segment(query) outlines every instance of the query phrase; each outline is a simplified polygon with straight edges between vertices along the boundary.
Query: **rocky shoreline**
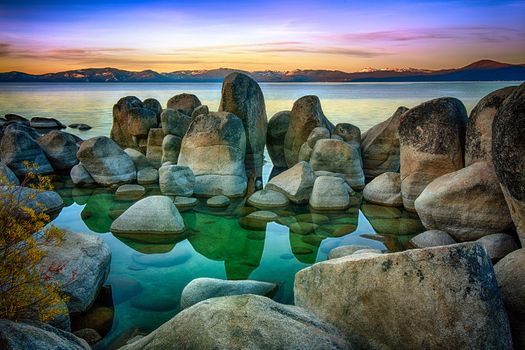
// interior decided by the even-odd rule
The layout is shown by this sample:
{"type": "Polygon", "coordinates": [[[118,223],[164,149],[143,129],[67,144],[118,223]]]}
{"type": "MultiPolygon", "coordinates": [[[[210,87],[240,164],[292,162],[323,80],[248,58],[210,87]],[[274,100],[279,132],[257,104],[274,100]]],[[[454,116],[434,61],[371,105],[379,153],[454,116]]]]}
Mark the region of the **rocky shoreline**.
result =
{"type": "MultiPolygon", "coordinates": [[[[219,111],[209,111],[194,94],[179,94],[168,100],[166,109],[155,99],[122,98],[114,105],[111,137],[101,136],[83,140],[62,130],[65,126],[55,119],[35,118],[29,120],[12,114],[0,119],[0,175],[6,179],[1,189],[17,188],[26,172],[25,161],[38,164],[38,174],[68,174],[77,187],[112,187],[120,198],[137,201],[114,220],[110,230],[115,234],[132,235],[175,236],[183,234],[186,228],[180,211],[192,210],[202,196],[210,208],[225,208],[233,198],[244,198],[254,209],[244,219],[252,225],[275,220],[275,211],[291,205],[304,205],[319,213],[345,211],[359,195],[371,204],[414,212],[427,230],[410,239],[412,249],[395,253],[348,246],[330,252],[328,261],[317,263],[297,273],[294,286],[295,306],[284,306],[270,299],[276,286],[253,281],[228,282],[219,280],[192,281],[183,292],[185,309],[149,335],[129,342],[123,349],[167,349],[175,344],[182,348],[324,349],[419,348],[519,349],[525,346],[525,248],[525,140],[525,85],[497,90],[481,99],[469,116],[462,102],[449,96],[431,100],[411,108],[399,107],[391,117],[362,134],[358,127],[348,123],[332,124],[324,114],[318,96],[304,96],[297,100],[289,111],[281,111],[268,120],[263,95],[256,81],[241,73],[232,73],[224,79],[219,111]],[[261,178],[265,146],[275,168],[264,188],[261,178]],[[147,185],[158,185],[161,195],[143,198],[147,185]]],[[[69,261],[81,278],[64,292],[71,298],[66,305],[72,318],[90,311],[109,271],[110,249],[98,238],[68,233],[65,246],[48,253],[47,264],[69,261]]],[[[89,348],[88,343],[69,333],[72,323],[67,319],[47,325],[31,322],[18,324],[1,320],[0,339],[10,350],[30,345],[39,348],[89,348]]],[[[50,211],[59,211],[63,202],[55,192],[43,192],[37,197],[50,211]]],[[[88,326],[76,335],[94,342],[88,326]]]]}

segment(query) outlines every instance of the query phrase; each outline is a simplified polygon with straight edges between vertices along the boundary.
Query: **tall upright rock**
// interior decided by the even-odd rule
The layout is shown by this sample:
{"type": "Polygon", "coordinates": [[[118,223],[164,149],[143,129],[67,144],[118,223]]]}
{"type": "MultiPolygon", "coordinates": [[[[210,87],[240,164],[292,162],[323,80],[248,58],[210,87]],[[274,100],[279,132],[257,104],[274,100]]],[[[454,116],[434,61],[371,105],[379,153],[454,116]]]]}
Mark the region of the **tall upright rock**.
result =
{"type": "Polygon", "coordinates": [[[127,96],[120,99],[113,107],[113,123],[111,131],[110,136],[120,147],[125,148],[132,148],[137,149],[137,146],[133,140],[132,136],[129,132],[128,127],[128,117],[129,111],[133,108],[138,108],[143,107],[141,100],[134,96],[127,96]]]}
{"type": "Polygon", "coordinates": [[[271,118],[268,123],[266,146],[274,167],[281,168],[285,168],[287,167],[284,150],[284,141],[289,126],[290,118],[290,111],[280,111],[271,118]]]}

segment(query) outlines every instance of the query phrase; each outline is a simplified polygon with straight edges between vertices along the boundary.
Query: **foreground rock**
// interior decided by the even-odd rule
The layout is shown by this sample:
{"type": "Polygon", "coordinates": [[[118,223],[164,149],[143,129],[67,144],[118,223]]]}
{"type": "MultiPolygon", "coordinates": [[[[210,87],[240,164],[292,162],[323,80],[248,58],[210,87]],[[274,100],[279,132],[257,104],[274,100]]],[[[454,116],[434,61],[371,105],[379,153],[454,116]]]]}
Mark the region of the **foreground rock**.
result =
{"type": "Polygon", "coordinates": [[[131,182],[136,179],[136,171],[132,160],[114,141],[104,136],[100,136],[89,139],[83,142],[77,154],[78,158],[88,172],[97,183],[103,185],[110,185],[120,183],[131,182]]]}
{"type": "Polygon", "coordinates": [[[328,324],[317,320],[305,311],[293,306],[282,305],[264,297],[252,295],[235,296],[215,298],[201,302],[183,311],[147,336],[122,348],[123,350],[140,349],[161,349],[172,348],[174,344],[181,349],[321,349],[351,349],[350,345],[343,340],[335,328],[328,324]]]}
{"type": "Polygon", "coordinates": [[[54,170],[59,171],[68,171],[79,162],[76,155],[79,148],[77,141],[73,135],[60,131],[54,130],[37,139],[37,142],[43,150],[54,170]]]}
{"type": "Polygon", "coordinates": [[[38,174],[48,174],[53,172],[53,169],[42,149],[31,135],[27,132],[14,128],[7,127],[5,131],[0,143],[0,160],[5,164],[18,176],[22,177],[30,172],[38,174]],[[37,166],[37,169],[27,168],[26,161],[32,166],[33,164],[37,166]]]}
{"type": "Polygon", "coordinates": [[[69,298],[67,302],[68,309],[72,313],[85,311],[91,307],[102,285],[105,281],[109,272],[111,256],[110,247],[99,237],[89,235],[66,232],[63,240],[59,247],[43,246],[45,256],[40,263],[40,267],[43,271],[54,270],[50,275],[52,280],[62,286],[62,292],[66,294],[69,298]]]}
{"type": "Polygon", "coordinates": [[[469,243],[458,245],[405,251],[400,253],[377,255],[356,255],[319,263],[300,271],[296,275],[294,288],[296,305],[304,308],[320,318],[335,325],[355,348],[362,349],[378,348],[401,349],[406,347],[436,349],[444,348],[495,349],[512,349],[512,343],[509,325],[490,260],[481,245],[469,243]]]}
{"type": "Polygon", "coordinates": [[[307,139],[313,129],[317,127],[324,127],[331,131],[334,127],[325,116],[322,110],[320,101],[317,96],[310,95],[299,98],[294,104],[290,116],[290,120],[288,129],[286,133],[284,146],[285,158],[288,167],[294,166],[298,161],[300,148],[307,139]]]}
{"type": "Polygon", "coordinates": [[[525,348],[525,271],[523,267],[525,266],[525,249],[522,248],[509,254],[498,262],[494,267],[497,280],[509,318],[515,349],[521,349],[525,348]]]}
{"type": "Polygon", "coordinates": [[[246,146],[244,127],[240,119],[230,113],[219,112],[195,117],[182,143],[178,164],[190,167],[195,175],[195,185],[194,194],[204,196],[224,195],[233,197],[244,195],[247,187],[247,182],[244,161],[246,146]]]}
{"type": "Polygon", "coordinates": [[[3,350],[35,349],[36,350],[42,349],[65,350],[90,350],[88,343],[68,332],[63,331],[48,325],[38,322],[27,321],[18,323],[7,320],[0,320],[0,342],[3,350]]]}
{"type": "Polygon", "coordinates": [[[494,119],[493,128],[493,139],[492,146],[494,166],[513,219],[515,225],[522,244],[525,245],[525,165],[523,159],[525,152],[525,83],[519,86],[505,101],[498,111],[494,119]]]}
{"type": "Polygon", "coordinates": [[[493,233],[503,232],[512,226],[512,220],[492,164],[488,162],[478,162],[452,173],[447,174],[435,179],[429,184],[415,201],[415,207],[424,226],[429,230],[440,230],[448,232],[455,240],[460,241],[474,240],[493,233]]]}
{"type": "MultiPolygon", "coordinates": [[[[64,204],[62,199],[59,194],[53,191],[43,191],[27,187],[9,185],[11,186],[0,186],[0,191],[4,196],[0,197],[0,205],[2,205],[1,200],[7,200],[12,203],[11,200],[15,200],[18,204],[19,208],[28,208],[32,209],[37,213],[45,213],[51,215],[60,211],[64,204]]],[[[25,215],[21,210],[19,213],[13,213],[13,215],[18,215],[22,216],[25,215]]]]}
{"type": "Polygon", "coordinates": [[[171,199],[166,196],[150,196],[135,203],[113,222],[111,226],[111,231],[117,234],[126,235],[140,234],[157,235],[162,235],[177,234],[181,233],[186,229],[182,217],[171,199]]]}
{"type": "Polygon", "coordinates": [[[193,280],[183,289],[181,297],[181,309],[185,309],[204,300],[217,297],[239,295],[248,294],[259,295],[271,298],[274,296],[278,288],[276,284],[272,283],[258,281],[246,280],[234,281],[236,280],[226,280],[211,278],[198,278],[193,280]]]}
{"type": "Polygon", "coordinates": [[[315,177],[313,170],[310,164],[306,162],[299,162],[291,168],[272,178],[267,184],[265,188],[271,190],[283,193],[292,202],[298,204],[303,204],[308,202],[314,185],[315,177]]]}
{"type": "Polygon", "coordinates": [[[387,206],[402,206],[403,204],[401,193],[401,182],[399,173],[390,172],[386,172],[379,175],[366,185],[363,191],[363,198],[367,201],[376,204],[387,206]]]}
{"type": "Polygon", "coordinates": [[[379,124],[371,128],[362,135],[361,149],[362,153],[363,167],[364,172],[367,179],[371,179],[385,172],[398,172],[400,167],[400,147],[398,131],[399,128],[401,115],[409,109],[405,107],[399,107],[390,118],[379,124]]]}
{"type": "Polygon", "coordinates": [[[248,174],[252,174],[258,177],[262,176],[263,154],[266,142],[267,132],[267,118],[264,97],[262,92],[257,82],[245,74],[236,72],[228,75],[223,79],[220,105],[218,110],[231,113],[240,118],[244,126],[246,138],[246,150],[245,163],[248,174]]]}
{"type": "Polygon", "coordinates": [[[456,242],[447,232],[436,230],[430,230],[419,234],[410,240],[410,243],[416,248],[426,248],[440,246],[455,244],[456,242]]]}
{"type": "Polygon", "coordinates": [[[454,98],[438,98],[421,104],[404,113],[399,127],[400,147],[400,163],[401,185],[404,207],[408,210],[415,211],[414,202],[429,183],[439,176],[461,169],[463,165],[463,143],[467,118],[466,110],[462,102],[454,98]]]}
{"type": "Polygon", "coordinates": [[[349,187],[342,178],[330,176],[321,176],[316,178],[314,184],[309,202],[311,208],[315,210],[322,210],[320,211],[329,210],[344,210],[348,208],[350,204],[349,187]]]}

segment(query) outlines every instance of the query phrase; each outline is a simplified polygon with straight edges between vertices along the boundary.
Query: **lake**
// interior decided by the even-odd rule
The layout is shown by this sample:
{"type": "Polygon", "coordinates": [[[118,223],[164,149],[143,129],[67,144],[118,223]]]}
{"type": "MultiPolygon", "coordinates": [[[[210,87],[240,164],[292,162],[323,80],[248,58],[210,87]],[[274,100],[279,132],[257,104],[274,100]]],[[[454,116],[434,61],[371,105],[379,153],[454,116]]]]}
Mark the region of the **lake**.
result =
{"type": "MultiPolygon", "coordinates": [[[[280,286],[275,299],[284,303],[293,303],[293,283],[295,272],[325,258],[330,250],[341,245],[358,244],[389,251],[402,250],[413,235],[424,230],[416,215],[397,209],[363,203],[359,194],[354,199],[350,209],[337,213],[313,213],[306,207],[293,206],[276,212],[280,219],[263,227],[253,227],[242,218],[253,209],[245,205],[244,200],[235,200],[227,209],[215,210],[208,208],[203,201],[192,211],[181,213],[188,228],[186,235],[175,240],[150,242],[147,237],[118,237],[109,232],[110,224],[133,202],[116,201],[112,190],[75,188],[68,179],[58,179],[56,189],[64,199],[65,207],[53,222],[59,227],[83,234],[99,235],[112,249],[111,271],[105,286],[111,287],[110,302],[98,300],[92,316],[102,322],[110,314],[108,323],[103,326],[108,332],[97,348],[102,349],[118,347],[130,337],[152,331],[180,311],[179,303],[182,290],[191,280],[200,277],[211,277],[227,279],[249,279],[273,282],[280,286]],[[294,222],[306,230],[293,232],[290,228],[294,222]]],[[[221,85],[214,83],[172,84],[69,83],[27,84],[0,84],[0,114],[15,113],[28,117],[37,116],[55,117],[66,124],[82,122],[94,126],[90,131],[66,130],[84,138],[109,134],[112,122],[112,106],[121,96],[134,95],[142,99],[154,97],[164,105],[171,96],[184,92],[195,94],[214,111],[219,105],[221,85]]],[[[324,113],[333,123],[350,122],[365,130],[389,117],[401,105],[412,107],[431,98],[450,96],[460,98],[469,112],[481,97],[496,89],[519,82],[448,82],[444,83],[302,83],[260,84],[265,96],[268,117],[281,110],[291,109],[294,101],[303,95],[314,94],[320,97],[324,113]]],[[[267,153],[263,172],[263,182],[267,181],[272,168],[267,153]]],[[[146,195],[159,194],[158,186],[148,186],[146,195]]]]}

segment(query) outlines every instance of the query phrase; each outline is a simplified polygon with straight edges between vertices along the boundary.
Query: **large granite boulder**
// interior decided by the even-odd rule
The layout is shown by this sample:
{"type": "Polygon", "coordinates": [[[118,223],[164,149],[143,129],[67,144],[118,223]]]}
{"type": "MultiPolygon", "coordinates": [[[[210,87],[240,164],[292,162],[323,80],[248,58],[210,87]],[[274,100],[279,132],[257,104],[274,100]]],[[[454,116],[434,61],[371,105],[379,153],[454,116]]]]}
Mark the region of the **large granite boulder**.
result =
{"type": "Polygon", "coordinates": [[[465,241],[474,240],[493,233],[502,232],[511,227],[512,220],[492,164],[488,162],[477,162],[463,169],[438,177],[427,186],[415,201],[415,208],[424,226],[429,230],[441,230],[447,232],[457,241],[465,241]]]}
{"type": "Polygon", "coordinates": [[[403,206],[403,203],[401,193],[401,182],[399,173],[391,172],[385,172],[376,177],[366,185],[363,191],[363,198],[367,201],[376,204],[387,206],[403,206]]]}
{"type": "Polygon", "coordinates": [[[170,98],[167,102],[167,108],[175,110],[180,110],[187,115],[191,116],[194,109],[201,105],[201,102],[196,95],[185,93],[181,93],[183,94],[176,95],[170,98]]]}
{"type": "Polygon", "coordinates": [[[525,257],[525,247],[509,254],[499,261],[494,267],[496,277],[509,318],[512,334],[515,349],[521,349],[525,348],[525,257]]]}
{"type": "Polygon", "coordinates": [[[390,118],[372,127],[362,135],[361,148],[364,172],[367,179],[371,179],[385,172],[398,172],[400,167],[400,147],[398,131],[399,128],[401,115],[409,109],[401,105],[390,118]]]}
{"type": "Polygon", "coordinates": [[[0,320],[0,343],[3,350],[19,350],[23,349],[34,350],[42,350],[46,349],[59,350],[90,350],[91,348],[86,341],[70,333],[53,327],[43,323],[33,321],[15,322],[7,320],[0,320]]]}
{"type": "Polygon", "coordinates": [[[412,250],[389,254],[366,254],[354,255],[315,264],[297,273],[294,288],[296,305],[304,308],[320,318],[335,325],[344,335],[347,341],[358,349],[402,349],[407,347],[415,349],[425,348],[430,349],[513,349],[509,325],[490,259],[479,244],[467,243],[440,247],[412,250]]]}
{"type": "Polygon", "coordinates": [[[162,235],[170,235],[179,234],[186,230],[183,219],[173,202],[168,196],[149,196],[135,203],[114,221],[111,226],[111,231],[116,234],[129,236],[146,234],[151,237],[162,235]]]}
{"type": "Polygon", "coordinates": [[[221,112],[211,113],[207,115],[203,114],[195,117],[183,140],[177,164],[190,167],[195,175],[195,185],[194,194],[204,196],[212,196],[221,194],[228,196],[243,196],[247,187],[247,181],[244,163],[244,158],[246,150],[246,141],[244,127],[241,120],[231,113],[221,112]]]}
{"type": "Polygon", "coordinates": [[[515,225],[522,244],[525,245],[525,165],[524,157],[525,151],[525,83],[519,86],[505,101],[498,111],[494,119],[492,133],[492,153],[494,166],[513,219],[515,225]]]}
{"type": "Polygon", "coordinates": [[[129,112],[132,108],[139,107],[143,107],[142,102],[137,97],[133,96],[127,96],[120,99],[113,107],[113,123],[110,135],[111,139],[115,141],[120,147],[125,148],[137,148],[137,146],[128,130],[128,116],[129,112]]]}
{"type": "Polygon", "coordinates": [[[1,186],[20,185],[20,181],[12,170],[4,164],[5,163],[0,162],[0,184],[1,186]]]}
{"type": "Polygon", "coordinates": [[[316,142],[310,158],[310,163],[314,171],[330,171],[328,172],[343,174],[348,184],[354,189],[359,190],[364,188],[365,182],[364,174],[361,164],[361,155],[358,147],[353,147],[345,142],[340,140],[332,139],[323,139],[316,142]]]}
{"type": "Polygon", "coordinates": [[[111,254],[109,246],[99,237],[91,235],[66,232],[64,238],[59,246],[43,246],[44,257],[39,264],[41,271],[54,271],[49,274],[51,281],[58,283],[61,286],[62,292],[68,296],[67,305],[70,312],[83,312],[89,309],[97,296],[102,285],[105,281],[109,272],[110,266],[111,254]]]}
{"type": "Polygon", "coordinates": [[[329,324],[319,321],[303,310],[297,307],[279,304],[264,296],[245,295],[214,298],[199,303],[183,311],[144,338],[123,347],[122,350],[143,349],[164,349],[176,347],[183,349],[257,349],[264,350],[291,349],[351,349],[350,345],[342,339],[337,330],[329,324]]]}
{"type": "Polygon", "coordinates": [[[299,98],[294,104],[290,116],[289,126],[285,138],[284,149],[286,162],[288,167],[291,167],[298,163],[299,151],[304,142],[305,142],[313,129],[317,127],[325,127],[332,132],[333,126],[325,116],[322,110],[320,101],[317,96],[309,95],[299,98]]]}
{"type": "Polygon", "coordinates": [[[21,130],[6,128],[0,143],[0,160],[5,164],[18,176],[22,177],[26,175],[30,172],[38,174],[48,174],[54,172],[52,167],[40,146],[30,134],[21,130]],[[36,169],[31,166],[36,165],[36,169]]]}
{"type": "Polygon", "coordinates": [[[492,125],[496,114],[503,102],[516,88],[515,86],[509,86],[492,92],[481,99],[471,112],[467,124],[466,130],[465,153],[465,165],[467,166],[478,161],[492,161],[492,125]]]}
{"type": "Polygon", "coordinates": [[[148,98],[143,101],[143,104],[144,108],[147,108],[151,110],[155,113],[157,120],[157,125],[160,125],[160,116],[163,110],[161,103],[157,100],[153,98],[148,98]]]}
{"type": "Polygon", "coordinates": [[[442,175],[461,169],[463,165],[463,154],[465,130],[467,119],[466,110],[462,102],[454,98],[437,98],[423,103],[411,109],[402,115],[399,129],[400,145],[400,161],[401,187],[404,206],[407,210],[415,211],[414,202],[428,184],[436,178],[442,175]]]}
{"type": "Polygon", "coordinates": [[[313,170],[310,164],[306,162],[300,162],[289,169],[272,178],[266,185],[265,189],[280,192],[287,196],[290,201],[297,204],[303,204],[308,203],[314,185],[315,177],[313,170]]]}
{"type": "Polygon", "coordinates": [[[262,176],[262,169],[267,133],[267,118],[264,97],[262,92],[257,82],[244,73],[235,72],[226,76],[223,81],[220,105],[218,110],[231,113],[240,118],[245,128],[246,142],[246,155],[245,159],[246,169],[249,175],[262,176]]]}
{"type": "Polygon", "coordinates": [[[162,128],[151,128],[149,132],[147,140],[146,157],[150,162],[153,166],[158,167],[161,165],[163,149],[163,140],[165,136],[164,132],[162,128]]]}
{"type": "Polygon", "coordinates": [[[309,203],[314,210],[344,210],[348,208],[350,204],[349,187],[342,178],[330,176],[319,176],[315,180],[309,203]]]}
{"type": "Polygon", "coordinates": [[[290,111],[282,111],[275,114],[268,122],[266,144],[270,158],[274,167],[283,168],[287,167],[284,150],[284,144],[285,138],[290,122],[290,111]]]}
{"type": "Polygon", "coordinates": [[[195,177],[192,171],[189,167],[180,165],[166,164],[159,168],[159,184],[161,192],[165,195],[191,197],[193,194],[195,183],[195,177]]]}
{"type": "Polygon", "coordinates": [[[187,131],[192,120],[191,117],[185,114],[180,110],[176,110],[169,108],[162,112],[161,117],[161,124],[165,135],[174,135],[180,138],[184,137],[187,131]]]}
{"type": "Polygon", "coordinates": [[[82,143],[77,153],[77,157],[84,167],[98,184],[105,185],[110,185],[120,183],[131,182],[136,179],[136,170],[133,162],[129,156],[112,140],[103,136],[99,136],[87,140],[82,143]]]}
{"type": "MultiPolygon", "coordinates": [[[[158,121],[156,112],[148,108],[142,107],[134,107],[129,110],[127,119],[128,125],[127,127],[129,134],[137,139],[144,139],[148,137],[149,129],[158,127],[158,121]]],[[[145,151],[143,148],[141,151],[145,151]]]]}
{"type": "Polygon", "coordinates": [[[248,294],[259,295],[271,298],[274,296],[278,288],[276,284],[267,282],[248,280],[227,280],[212,278],[198,278],[191,281],[182,291],[180,304],[182,309],[185,309],[204,300],[217,297],[239,295],[248,294]]]}
{"type": "Polygon", "coordinates": [[[65,132],[54,130],[37,139],[37,142],[44,152],[48,160],[56,172],[57,171],[68,171],[78,163],[77,154],[79,147],[77,144],[77,140],[70,134],[65,132]]]}

